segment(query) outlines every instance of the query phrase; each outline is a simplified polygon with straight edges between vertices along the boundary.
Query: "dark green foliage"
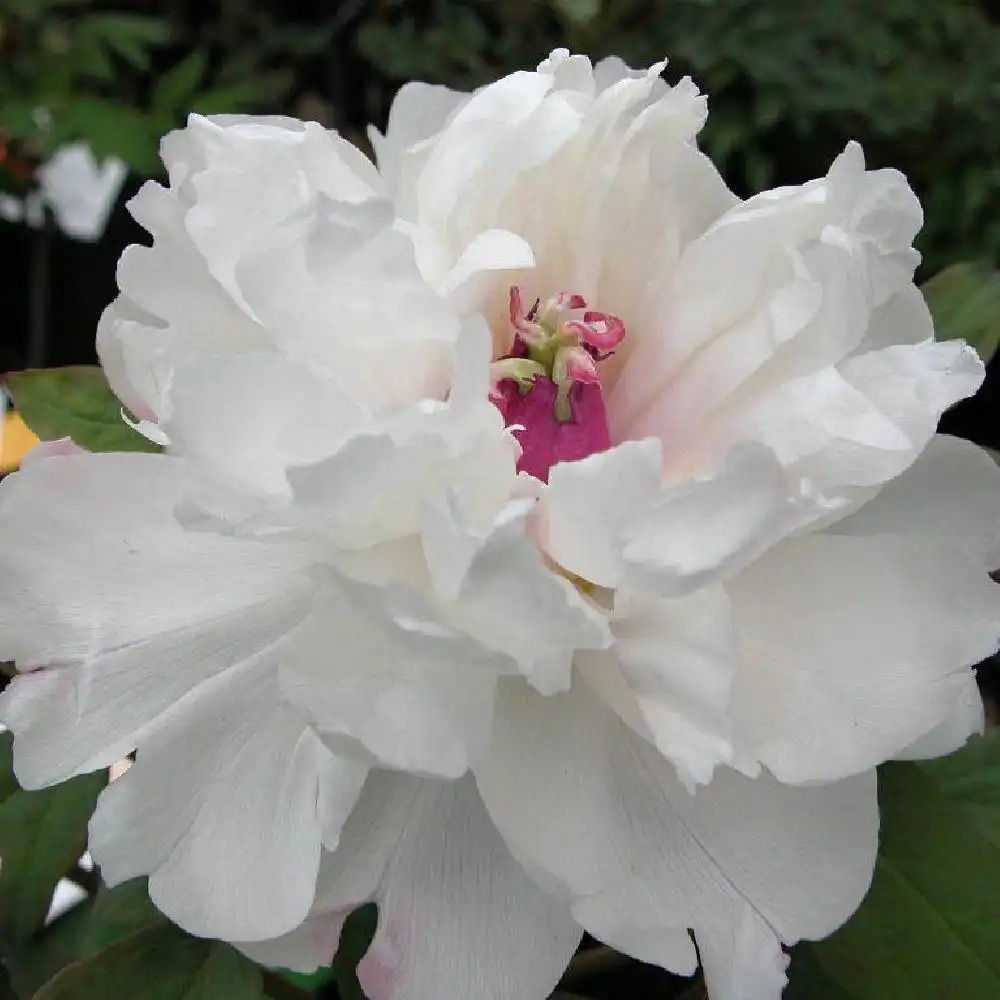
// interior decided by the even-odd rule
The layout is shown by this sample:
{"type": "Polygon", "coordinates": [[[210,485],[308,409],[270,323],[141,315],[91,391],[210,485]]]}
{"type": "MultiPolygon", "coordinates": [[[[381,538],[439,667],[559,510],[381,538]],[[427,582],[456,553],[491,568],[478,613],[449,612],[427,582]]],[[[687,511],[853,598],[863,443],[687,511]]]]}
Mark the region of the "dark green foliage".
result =
{"type": "Polygon", "coordinates": [[[102,370],[96,367],[79,366],[12,373],[7,377],[6,387],[27,425],[41,440],[56,440],[67,436],[80,446],[92,451],[159,451],[158,447],[136,432],[125,422],[121,405],[110,389],[102,370]]]}
{"type": "Polygon", "coordinates": [[[0,810],[0,934],[4,941],[23,942],[43,925],[55,886],[84,851],[86,840],[86,828],[98,795],[106,782],[105,774],[84,775],[57,786],[36,791],[22,791],[13,780],[11,765],[11,735],[5,732],[0,738],[0,793],[3,799],[0,810]]]}

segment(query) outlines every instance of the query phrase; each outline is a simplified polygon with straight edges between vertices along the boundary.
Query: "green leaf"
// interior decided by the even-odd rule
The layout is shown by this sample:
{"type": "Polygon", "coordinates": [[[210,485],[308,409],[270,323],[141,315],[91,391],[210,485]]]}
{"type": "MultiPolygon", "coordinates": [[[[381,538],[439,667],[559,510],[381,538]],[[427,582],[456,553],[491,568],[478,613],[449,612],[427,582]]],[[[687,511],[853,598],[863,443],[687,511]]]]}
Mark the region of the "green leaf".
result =
{"type": "MultiPolygon", "coordinates": [[[[287,971],[281,971],[281,976],[300,990],[307,994],[312,994],[317,992],[328,983],[337,979],[333,967],[327,966],[319,968],[316,972],[310,974],[287,971]]],[[[345,993],[345,997],[350,995],[345,993]]]]}
{"type": "Polygon", "coordinates": [[[974,737],[962,751],[948,756],[924,762],[920,765],[952,799],[961,804],[976,824],[981,834],[1000,850],[1000,729],[993,728],[981,737],[974,737]]]}
{"type": "Polygon", "coordinates": [[[102,885],[96,896],[79,905],[48,927],[26,947],[19,949],[17,955],[15,985],[22,995],[31,996],[66,966],[99,952],[112,944],[154,924],[168,922],[149,900],[145,879],[136,879],[110,889],[102,885]]]}
{"type": "Polygon", "coordinates": [[[102,885],[94,900],[91,918],[79,944],[78,957],[84,957],[98,953],[112,944],[144,929],[167,920],[149,899],[146,879],[134,879],[111,888],[102,885]]]}
{"type": "Polygon", "coordinates": [[[90,917],[93,907],[93,899],[88,899],[72,909],[45,928],[44,933],[35,937],[27,945],[17,949],[15,959],[11,964],[12,979],[20,997],[33,997],[39,988],[56,975],[60,970],[80,957],[80,943],[88,931],[90,917]]]}
{"type": "Polygon", "coordinates": [[[143,71],[149,68],[153,48],[171,41],[172,32],[169,23],[159,17],[137,14],[119,13],[94,15],[87,19],[87,26],[107,47],[136,69],[143,71]]]}
{"type": "Polygon", "coordinates": [[[192,937],[165,922],[144,928],[98,952],[66,967],[37,992],[33,1000],[206,1000],[265,1000],[261,975],[256,966],[227,945],[192,937]]]}
{"type": "Polygon", "coordinates": [[[996,842],[997,762],[996,735],[974,742],[945,762],[890,764],[880,769],[881,845],[872,889],[858,912],[844,927],[825,941],[798,947],[792,964],[786,1000],[991,1000],[1000,997],[1000,850],[996,842]]]}
{"type": "Polygon", "coordinates": [[[347,919],[342,930],[338,949],[333,966],[334,977],[336,982],[340,1000],[365,1000],[365,996],[358,981],[356,971],[358,964],[364,956],[370,945],[377,926],[378,912],[375,903],[369,903],[353,911],[347,919]]]}
{"type": "Polygon", "coordinates": [[[115,154],[140,174],[151,175],[159,171],[158,146],[160,134],[175,123],[171,115],[165,123],[162,115],[145,113],[129,105],[94,97],[73,99],[56,119],[53,139],[60,143],[82,138],[86,140],[98,160],[115,154]]]}
{"type": "Polygon", "coordinates": [[[7,386],[19,412],[32,431],[43,440],[53,440],[68,436],[81,446],[93,451],[155,451],[159,449],[127,425],[121,416],[121,405],[110,389],[101,368],[82,366],[16,373],[7,376],[7,386]]]}
{"type": "Polygon", "coordinates": [[[36,137],[40,131],[35,112],[36,108],[31,101],[7,101],[0,104],[0,127],[11,137],[17,139],[30,139],[36,137]]]}
{"type": "MultiPolygon", "coordinates": [[[[87,825],[95,807],[97,798],[106,781],[106,773],[101,772],[78,777],[53,787],[35,791],[14,790],[0,806],[0,926],[8,937],[18,941],[24,941],[43,925],[56,884],[71,868],[85,850],[87,825]]],[[[12,735],[5,732],[0,743],[0,768],[11,769],[12,735]]]]}
{"type": "Polygon", "coordinates": [[[934,318],[937,340],[966,339],[986,362],[996,353],[1000,340],[1000,273],[992,265],[982,262],[968,262],[954,265],[943,270],[924,284],[921,289],[934,318]]]}
{"type": "Polygon", "coordinates": [[[176,115],[185,113],[193,107],[197,92],[204,79],[208,69],[208,53],[204,50],[195,50],[165,73],[156,84],[152,93],[152,105],[160,111],[176,115]]]}
{"type": "MultiPolygon", "coordinates": [[[[0,805],[6,802],[8,798],[20,789],[13,772],[12,761],[12,735],[4,732],[0,737],[0,805]]],[[[2,865],[2,855],[0,855],[0,865],[2,865]]],[[[0,868],[0,875],[2,875],[2,868],[0,868]]]]}

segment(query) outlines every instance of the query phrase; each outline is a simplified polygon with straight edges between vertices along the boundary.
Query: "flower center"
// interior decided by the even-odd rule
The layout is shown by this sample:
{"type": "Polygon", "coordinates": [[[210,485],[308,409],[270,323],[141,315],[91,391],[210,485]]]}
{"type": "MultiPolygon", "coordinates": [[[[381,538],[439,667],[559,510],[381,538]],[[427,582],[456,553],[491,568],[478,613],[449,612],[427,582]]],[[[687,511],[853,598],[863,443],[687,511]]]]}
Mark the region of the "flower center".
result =
{"type": "Polygon", "coordinates": [[[597,367],[624,339],[626,331],[621,318],[589,309],[581,294],[561,293],[524,309],[520,288],[510,288],[509,319],[515,335],[511,352],[491,365],[492,399],[523,448],[517,468],[547,483],[550,468],[559,462],[577,460],[611,447],[601,383],[597,367]]]}

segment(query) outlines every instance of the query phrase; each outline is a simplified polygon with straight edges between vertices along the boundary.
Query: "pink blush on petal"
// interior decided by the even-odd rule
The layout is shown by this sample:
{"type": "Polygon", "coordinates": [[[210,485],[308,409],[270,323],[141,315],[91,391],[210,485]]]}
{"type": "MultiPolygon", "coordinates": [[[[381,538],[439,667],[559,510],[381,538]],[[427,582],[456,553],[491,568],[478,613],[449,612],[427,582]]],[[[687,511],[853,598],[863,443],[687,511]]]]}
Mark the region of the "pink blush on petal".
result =
{"type": "Polygon", "coordinates": [[[26,454],[21,464],[23,469],[35,462],[54,457],[65,457],[84,453],[87,450],[78,445],[69,436],[59,439],[41,442],[26,454]]]}
{"type": "Polygon", "coordinates": [[[368,1000],[392,1000],[395,975],[402,956],[400,931],[396,925],[390,921],[384,930],[379,930],[368,951],[358,964],[356,972],[360,984],[368,1000]]]}

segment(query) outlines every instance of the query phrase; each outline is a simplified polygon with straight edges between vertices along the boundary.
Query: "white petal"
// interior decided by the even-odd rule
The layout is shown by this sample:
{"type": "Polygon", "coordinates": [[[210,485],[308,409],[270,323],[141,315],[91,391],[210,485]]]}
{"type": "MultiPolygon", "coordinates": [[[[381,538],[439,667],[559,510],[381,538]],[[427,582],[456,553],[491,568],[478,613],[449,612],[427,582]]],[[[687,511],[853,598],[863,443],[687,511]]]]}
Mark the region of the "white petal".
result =
{"type": "Polygon", "coordinates": [[[898,753],[894,759],[907,760],[929,759],[950,754],[963,746],[972,735],[982,734],[985,729],[985,707],[974,672],[970,671],[965,674],[956,699],[950,712],[941,723],[898,753]]]}
{"type": "Polygon", "coordinates": [[[343,911],[308,917],[300,926],[281,937],[254,942],[233,942],[234,946],[258,964],[311,974],[322,966],[330,965],[335,955],[342,930],[349,911],[343,911]]]}
{"type": "Polygon", "coordinates": [[[460,104],[464,103],[469,95],[446,87],[418,82],[408,82],[398,90],[393,100],[388,120],[385,139],[397,147],[406,147],[430,137],[443,126],[460,104]]]}
{"type": "Polygon", "coordinates": [[[602,587],[618,587],[667,596],[685,593],[714,579],[732,574],[794,525],[784,472],[770,451],[748,444],[733,449],[713,475],[674,487],[659,488],[661,445],[655,438],[638,442],[628,442],[578,462],[555,465],[541,503],[541,529],[547,553],[570,572],[602,587]]]}
{"type": "Polygon", "coordinates": [[[497,281],[497,272],[513,271],[532,267],[535,263],[535,257],[529,244],[519,236],[506,230],[496,229],[480,233],[464,250],[445,278],[441,291],[462,314],[488,310],[497,281]]]}
{"type": "Polygon", "coordinates": [[[884,486],[876,497],[848,518],[838,521],[826,529],[828,533],[856,535],[888,534],[920,537],[937,536],[965,546],[973,556],[981,558],[987,570],[1000,566],[1000,467],[985,451],[970,442],[944,435],[935,435],[910,468],[884,486]]]}
{"type": "Polygon", "coordinates": [[[847,359],[840,368],[845,378],[903,431],[915,446],[910,456],[915,457],[933,435],[940,415],[958,401],[974,394],[984,379],[984,366],[974,350],[962,341],[938,342],[929,341],[916,345],[900,345],[847,359]]]}
{"type": "Polygon", "coordinates": [[[472,178],[496,151],[496,146],[508,138],[507,129],[498,129],[495,123],[500,122],[508,128],[515,127],[531,117],[551,89],[552,80],[533,73],[519,72],[509,75],[477,92],[459,108],[451,119],[449,130],[442,135],[423,167],[418,185],[418,196],[421,207],[435,220],[446,220],[472,178]]]}
{"type": "MultiPolygon", "coordinates": [[[[765,775],[753,780],[721,767],[710,784],[692,795],[679,783],[670,764],[649,744],[633,735],[582,687],[545,699],[512,684],[499,701],[492,750],[476,773],[488,810],[517,857],[541,878],[547,875],[575,898],[573,912],[585,927],[612,945],[626,948],[653,938],[636,934],[639,928],[668,931],[662,953],[643,957],[688,973],[695,954],[677,955],[678,933],[689,926],[722,949],[739,951],[744,910],[751,909],[756,924],[786,943],[830,933],[851,914],[869,886],[877,847],[877,799],[874,772],[826,786],[792,788],[765,775]]],[[[747,977],[758,978],[774,961],[774,948],[739,957],[747,977]]]]}
{"type": "Polygon", "coordinates": [[[246,305],[236,277],[236,262],[251,247],[266,240],[276,224],[286,219],[318,192],[349,203],[371,199],[379,184],[374,169],[347,140],[315,123],[275,119],[207,119],[193,114],[183,135],[200,145],[205,164],[191,173],[194,202],[185,219],[185,227],[204,258],[210,272],[239,305],[246,305]]]}
{"type": "Polygon", "coordinates": [[[745,660],[732,693],[738,733],[763,763],[785,782],[832,780],[869,768],[891,757],[944,720],[964,684],[968,667],[994,652],[1000,637],[1000,593],[978,561],[953,544],[931,538],[877,536],[857,537],[817,534],[783,542],[728,585],[745,660]]]}
{"type": "Polygon", "coordinates": [[[21,460],[20,468],[24,468],[34,463],[48,458],[63,457],[81,454],[88,450],[79,446],[69,436],[54,440],[39,441],[21,460]]]}
{"type": "Polygon", "coordinates": [[[424,282],[417,268],[412,243],[406,235],[389,227],[393,217],[388,205],[373,203],[356,207],[320,202],[239,261],[236,272],[243,294],[280,349],[294,357],[310,361],[350,384],[352,392],[373,406],[406,404],[422,397],[443,398],[448,388],[454,343],[460,331],[460,320],[450,305],[424,282]]]}
{"type": "Polygon", "coordinates": [[[160,424],[171,440],[173,450],[251,494],[291,495],[284,471],[290,466],[315,462],[333,453],[365,417],[365,409],[334,379],[282,355],[249,353],[237,355],[204,357],[181,365],[173,376],[168,397],[169,409],[160,424]]]}
{"type": "Polygon", "coordinates": [[[920,207],[901,174],[887,171],[865,172],[860,147],[852,143],[824,177],[797,188],[771,190],[732,208],[687,248],[663,293],[662,329],[670,329],[670,337],[649,338],[633,352],[619,399],[615,399],[616,420],[632,436],[658,434],[667,448],[684,448],[677,435],[696,424],[752,376],[774,363],[785,373],[811,371],[840,361],[864,339],[871,313],[908,281],[919,258],[910,245],[920,222],[920,207]],[[721,295],[718,282],[720,272],[730,276],[721,295]]]}
{"type": "MultiPolygon", "coordinates": [[[[652,746],[632,734],[583,688],[545,699],[512,684],[499,702],[493,747],[476,773],[486,806],[517,857],[542,877],[546,874],[575,898],[573,912],[584,926],[612,945],[626,947],[652,938],[638,929],[669,931],[662,954],[642,956],[687,973],[693,964],[693,946],[687,956],[678,955],[678,931],[693,926],[696,935],[734,936],[746,907],[784,943],[828,934],[851,914],[869,886],[877,845],[878,814],[874,772],[823,787],[791,788],[766,775],[753,780],[722,767],[711,784],[690,795],[677,779],[671,766],[652,746]]],[[[773,955],[758,955],[758,964],[773,961],[773,955]]]]}
{"type": "Polygon", "coordinates": [[[607,648],[612,640],[605,614],[577,591],[569,581],[549,568],[532,539],[523,531],[526,511],[522,501],[514,501],[497,522],[494,530],[481,542],[466,571],[458,593],[449,610],[450,620],[488,648],[500,651],[514,659],[537,688],[548,693],[567,687],[573,650],[607,648]]]}
{"type": "Polygon", "coordinates": [[[231,672],[204,685],[193,697],[179,703],[142,742],[132,768],[103,792],[90,826],[90,848],[109,886],[148,872],[150,897],[175,922],[196,935],[244,941],[276,937],[297,927],[307,915],[314,896],[322,839],[336,840],[323,827],[334,817],[322,815],[318,805],[324,784],[331,782],[353,788],[352,803],[363,783],[366,766],[334,757],[292,711],[280,705],[271,666],[267,662],[248,670],[231,672]]]}
{"type": "Polygon", "coordinates": [[[725,928],[701,929],[696,935],[704,971],[705,985],[711,1000],[779,1000],[787,981],[788,956],[784,953],[779,939],[765,921],[748,906],[744,906],[735,920],[725,928]]]}
{"type": "Polygon", "coordinates": [[[389,189],[394,190],[397,186],[405,157],[412,159],[414,145],[422,144],[443,126],[449,116],[468,99],[468,95],[445,87],[414,81],[405,83],[397,92],[393,100],[384,137],[374,128],[369,129],[369,137],[376,155],[380,175],[389,189]]]}
{"type": "MultiPolygon", "coordinates": [[[[929,340],[914,344],[903,342],[847,358],[839,366],[788,381],[733,403],[706,435],[719,446],[726,440],[758,439],[771,447],[792,474],[809,480],[827,496],[856,497],[859,487],[878,486],[898,475],[910,465],[932,437],[941,414],[954,403],[974,393],[983,380],[983,365],[973,351],[960,340],[941,343],[929,340]]],[[[884,313],[910,315],[910,295],[899,295],[883,306],[884,313]]]]}
{"type": "Polygon", "coordinates": [[[316,904],[333,911],[374,896],[379,906],[378,931],[358,971],[365,994],[373,1000],[408,1000],[419,997],[461,996],[465,1000],[546,996],[555,985],[579,942],[581,931],[562,904],[548,897],[529,879],[509,853],[483,807],[471,778],[450,782],[419,780],[382,773],[373,773],[345,830],[341,847],[324,862],[316,904]]]}
{"type": "Polygon", "coordinates": [[[400,412],[387,424],[351,438],[335,455],[314,464],[287,470],[295,501],[303,516],[343,549],[356,550],[419,533],[427,505],[440,508],[454,498],[463,516],[477,530],[492,524],[511,492],[515,481],[515,446],[503,428],[498,412],[488,404],[481,408],[466,406],[464,392],[453,406],[416,406],[400,412]]]}
{"type": "Polygon", "coordinates": [[[293,545],[271,544],[185,531],[174,517],[175,508],[191,491],[205,489],[204,483],[177,458],[136,453],[106,453],[60,457],[40,462],[5,480],[0,488],[0,642],[5,657],[16,659],[25,667],[73,660],[220,618],[297,590],[303,581],[304,552],[293,545]]]}
{"type": "MultiPolygon", "coordinates": [[[[717,764],[728,762],[732,756],[729,704],[731,686],[739,660],[728,597],[720,587],[708,587],[687,596],[670,600],[645,598],[618,593],[612,627],[616,639],[613,650],[598,654],[578,653],[577,660],[589,681],[596,674],[619,670],[644,724],[634,729],[649,738],[676,767],[679,777],[687,786],[708,783],[717,764]]],[[[606,690],[606,679],[596,690],[606,690]]],[[[631,723],[626,709],[625,721],[631,723]]]]}
{"type": "Polygon", "coordinates": [[[158,414],[174,367],[183,358],[215,351],[265,350],[269,341],[264,331],[229,296],[207,270],[206,263],[184,228],[185,206],[178,194],[149,181],[128,205],[133,215],[153,236],[153,247],[134,245],[127,248],[118,264],[117,279],[123,294],[104,312],[97,333],[97,346],[102,364],[116,393],[135,415],[148,419],[158,414]]]}
{"type": "Polygon", "coordinates": [[[730,576],[793,526],[789,492],[783,469],[769,450],[752,445],[742,445],[733,449],[713,476],[663,492],[646,515],[627,527],[623,556],[626,566],[625,579],[629,587],[669,596],[688,592],[713,580],[730,576]]]}
{"type": "Polygon", "coordinates": [[[622,553],[626,529],[649,509],[660,483],[661,445],[654,439],[627,442],[579,461],[559,463],[553,467],[539,509],[545,548],[548,554],[569,571],[598,586],[615,587],[621,582],[623,571],[622,553]]]}
{"type": "Polygon", "coordinates": [[[292,595],[287,599],[249,607],[241,611],[99,653],[78,664],[58,665],[17,675],[0,696],[0,717],[15,734],[14,767],[21,785],[36,789],[117,762],[137,747],[147,727],[192,690],[215,675],[246,662],[293,629],[305,613],[304,595],[292,595]]]}
{"type": "Polygon", "coordinates": [[[323,733],[355,738],[382,764],[413,772],[457,777],[466,771],[471,761],[479,757],[489,736],[497,672],[514,667],[464,635],[451,630],[414,594],[406,594],[398,585],[373,589],[330,577],[323,599],[306,625],[296,633],[281,666],[281,686],[285,697],[323,733]]]}

